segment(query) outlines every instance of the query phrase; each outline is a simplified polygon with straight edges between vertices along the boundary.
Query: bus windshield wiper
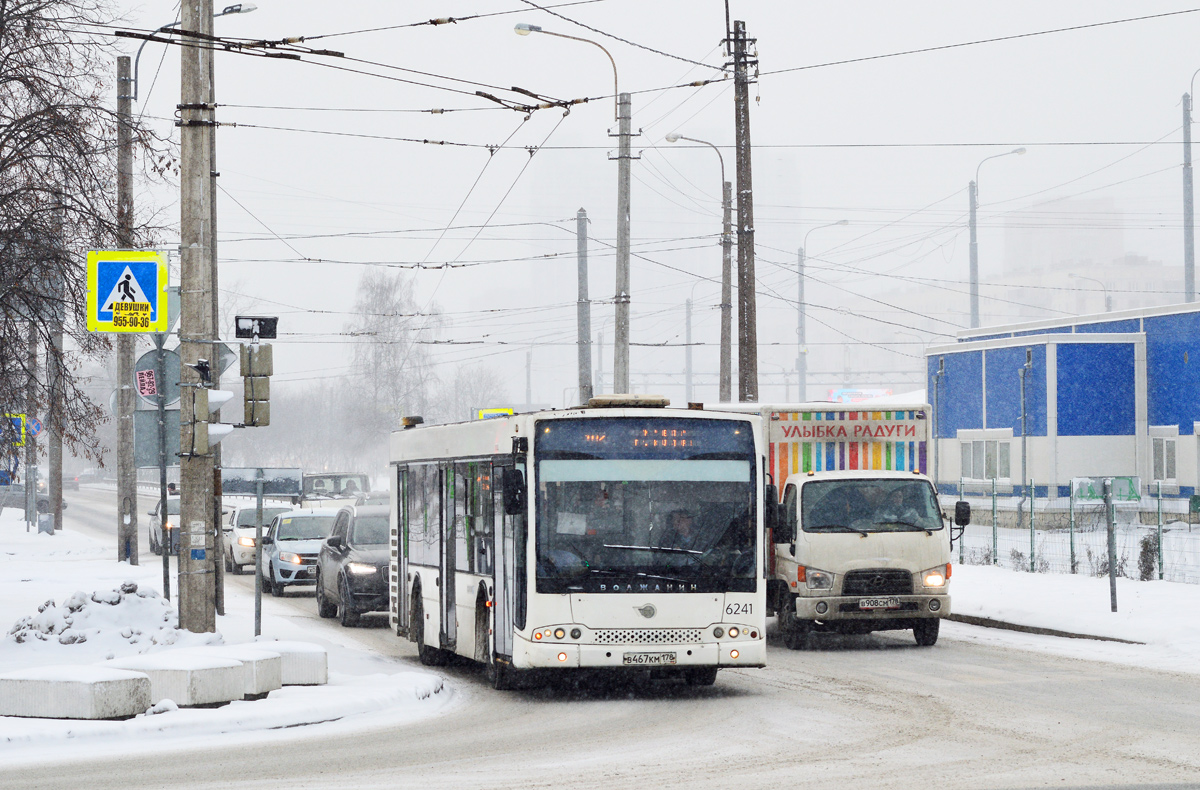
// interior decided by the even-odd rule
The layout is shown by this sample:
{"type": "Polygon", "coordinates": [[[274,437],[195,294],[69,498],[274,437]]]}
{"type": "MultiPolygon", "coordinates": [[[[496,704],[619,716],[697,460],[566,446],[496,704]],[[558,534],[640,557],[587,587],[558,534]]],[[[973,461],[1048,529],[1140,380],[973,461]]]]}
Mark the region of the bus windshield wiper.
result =
{"type": "Polygon", "coordinates": [[[667,553],[677,553],[697,555],[704,555],[703,551],[670,547],[641,546],[629,545],[603,544],[603,548],[627,550],[643,550],[667,553]]]}
{"type": "Polygon", "coordinates": [[[613,576],[630,576],[642,578],[649,578],[686,584],[687,580],[675,577],[664,576],[659,574],[649,573],[638,571],[625,571],[608,568],[592,568],[590,572],[613,576]]]}
{"type": "Polygon", "coordinates": [[[827,524],[810,527],[809,529],[813,531],[825,531],[844,530],[854,532],[859,534],[863,537],[867,537],[869,533],[865,530],[861,530],[850,526],[839,524],[827,524]]]}
{"type": "Polygon", "coordinates": [[[895,524],[911,528],[909,531],[925,531],[930,537],[934,533],[928,527],[924,527],[914,523],[900,520],[886,520],[874,522],[877,525],[882,525],[895,524]]]}

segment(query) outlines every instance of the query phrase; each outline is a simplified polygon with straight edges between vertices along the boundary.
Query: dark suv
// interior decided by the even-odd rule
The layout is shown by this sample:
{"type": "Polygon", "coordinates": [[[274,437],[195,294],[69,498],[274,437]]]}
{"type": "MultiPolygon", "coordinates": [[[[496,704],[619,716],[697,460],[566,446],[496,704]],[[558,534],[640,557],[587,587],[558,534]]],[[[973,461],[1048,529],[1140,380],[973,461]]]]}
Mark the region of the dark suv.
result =
{"type": "Polygon", "coordinates": [[[388,607],[388,578],[390,557],[389,536],[389,508],[384,506],[354,506],[343,507],[338,513],[332,531],[321,547],[318,559],[316,577],[316,600],[320,616],[328,618],[338,616],[342,625],[348,627],[357,625],[362,613],[377,611],[386,611],[388,607]]]}

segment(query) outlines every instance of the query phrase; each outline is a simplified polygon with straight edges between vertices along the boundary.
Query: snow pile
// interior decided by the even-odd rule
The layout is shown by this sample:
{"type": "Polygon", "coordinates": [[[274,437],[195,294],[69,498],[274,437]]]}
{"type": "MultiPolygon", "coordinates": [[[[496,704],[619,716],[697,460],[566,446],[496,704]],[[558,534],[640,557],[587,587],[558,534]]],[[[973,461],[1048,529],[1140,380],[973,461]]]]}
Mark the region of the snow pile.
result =
{"type": "Polygon", "coordinates": [[[176,609],[153,589],[142,588],[135,581],[125,581],[116,588],[89,593],[78,591],[66,598],[60,606],[52,599],[40,604],[37,614],[20,617],[7,633],[6,640],[19,645],[45,645],[38,662],[76,663],[132,653],[143,653],[158,647],[179,645],[223,644],[220,634],[195,634],[177,628],[178,621],[176,609]],[[55,647],[91,645],[86,655],[75,656],[58,649],[59,655],[44,655],[55,647]]]}

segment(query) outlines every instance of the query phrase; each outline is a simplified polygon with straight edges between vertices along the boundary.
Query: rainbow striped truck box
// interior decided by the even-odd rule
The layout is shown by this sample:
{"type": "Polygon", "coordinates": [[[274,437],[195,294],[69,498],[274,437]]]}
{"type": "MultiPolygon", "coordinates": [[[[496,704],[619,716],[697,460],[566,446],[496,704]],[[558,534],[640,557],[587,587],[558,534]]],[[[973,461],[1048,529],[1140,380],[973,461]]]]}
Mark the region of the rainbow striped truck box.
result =
{"type": "Polygon", "coordinates": [[[779,488],[781,501],[769,567],[768,606],[778,617],[783,642],[790,649],[803,649],[817,632],[864,633],[873,631],[911,629],[919,646],[934,645],[938,636],[940,620],[951,612],[950,585],[952,532],[969,522],[969,505],[959,502],[952,520],[943,517],[931,478],[926,475],[930,446],[931,408],[926,404],[899,404],[870,408],[855,404],[809,403],[801,404],[727,404],[711,408],[758,412],[767,426],[768,470],[779,488]]]}

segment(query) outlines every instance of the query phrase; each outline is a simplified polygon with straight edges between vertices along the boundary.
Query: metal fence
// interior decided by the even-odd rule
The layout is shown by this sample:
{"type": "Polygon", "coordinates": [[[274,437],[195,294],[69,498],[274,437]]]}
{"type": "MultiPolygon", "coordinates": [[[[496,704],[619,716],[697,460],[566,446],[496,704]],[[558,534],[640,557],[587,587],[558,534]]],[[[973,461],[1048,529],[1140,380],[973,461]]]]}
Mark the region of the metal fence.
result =
{"type": "MultiPolygon", "coordinates": [[[[953,556],[960,564],[993,565],[1019,571],[1043,573],[1072,573],[1106,577],[1109,569],[1106,508],[1102,502],[1079,501],[1069,497],[1046,497],[1029,500],[1005,491],[994,493],[992,483],[968,484],[960,485],[961,497],[972,505],[972,521],[954,547],[953,556]]],[[[1191,524],[1186,499],[1162,499],[1152,495],[1133,502],[1115,503],[1116,574],[1127,578],[1200,584],[1200,523],[1191,524]]],[[[959,496],[943,496],[950,509],[959,496]]]]}

